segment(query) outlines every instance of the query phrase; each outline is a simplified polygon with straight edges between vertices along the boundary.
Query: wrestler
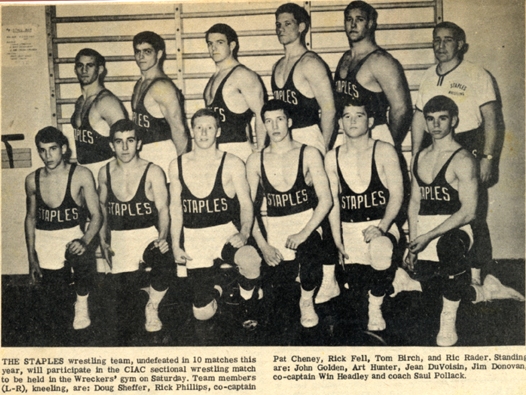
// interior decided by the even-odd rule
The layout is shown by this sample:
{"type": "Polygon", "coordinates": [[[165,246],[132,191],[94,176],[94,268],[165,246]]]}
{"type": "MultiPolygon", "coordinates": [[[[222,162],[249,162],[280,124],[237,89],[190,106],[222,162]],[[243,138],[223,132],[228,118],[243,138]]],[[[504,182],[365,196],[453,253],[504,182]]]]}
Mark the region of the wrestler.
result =
{"type": "MultiPolygon", "coordinates": [[[[200,109],[192,116],[191,131],[194,142],[193,149],[172,162],[170,166],[171,177],[170,192],[171,199],[170,210],[172,219],[171,232],[175,262],[186,267],[188,277],[193,294],[193,313],[196,320],[205,321],[211,319],[218,310],[218,298],[222,295],[223,289],[214,260],[223,258],[226,262],[236,266],[239,271],[238,282],[242,300],[261,299],[263,295],[259,286],[261,260],[254,247],[247,245],[253,222],[253,209],[243,161],[236,156],[219,150],[216,142],[221,133],[219,115],[213,109],[200,109]],[[241,228],[237,229],[233,222],[238,222],[241,228]],[[184,244],[180,241],[184,236],[184,244]]],[[[243,325],[251,325],[247,320],[243,325]]]]}
{"type": "Polygon", "coordinates": [[[206,33],[206,40],[210,56],[216,64],[216,70],[205,87],[204,98],[207,107],[212,109],[219,114],[221,133],[217,140],[220,149],[238,156],[245,162],[254,149],[260,150],[264,147],[266,133],[260,117],[255,117],[256,147],[252,141],[252,134],[251,121],[254,114],[259,114],[266,99],[266,92],[262,81],[258,74],[238,62],[237,55],[239,48],[238,34],[229,26],[225,24],[214,24],[206,33]]]}
{"type": "Polygon", "coordinates": [[[414,264],[435,266],[441,282],[443,304],[440,322],[440,329],[436,339],[438,346],[453,346],[457,341],[456,322],[457,310],[461,299],[469,300],[475,303],[497,299],[512,299],[524,301],[524,297],[518,292],[501,284],[499,280],[490,274],[486,276],[483,285],[475,284],[470,285],[469,252],[473,245],[474,235],[470,224],[475,217],[477,201],[477,165],[474,157],[454,139],[454,129],[459,120],[459,109],[453,100],[444,96],[435,96],[427,102],[423,108],[427,131],[432,136],[432,143],[414,156],[412,166],[412,190],[408,216],[409,220],[410,241],[406,263],[410,270],[416,269],[414,264]]]}
{"type": "Polygon", "coordinates": [[[75,72],[81,87],[82,94],[75,103],[75,110],[71,118],[71,123],[74,129],[74,134],[77,158],[77,163],[88,167],[96,177],[99,168],[113,158],[113,154],[109,145],[109,129],[117,120],[128,118],[128,114],[121,101],[114,94],[104,87],[104,78],[107,72],[105,64],[105,58],[98,52],[90,48],[84,48],[78,52],[75,58],[75,72]]]}
{"type": "Polygon", "coordinates": [[[167,175],[170,162],[176,157],[186,152],[188,143],[188,134],[184,109],[184,97],[181,91],[163,71],[163,64],[166,57],[166,49],[164,39],[154,32],[144,31],[136,35],[133,40],[133,45],[136,62],[141,72],[141,77],[135,85],[132,98],[133,119],[142,134],[142,141],[141,158],[151,161],[159,165],[167,175]]]}
{"type": "Polygon", "coordinates": [[[27,176],[25,183],[27,208],[25,222],[25,233],[32,283],[42,277],[42,282],[53,292],[56,288],[68,283],[73,268],[76,295],[75,312],[73,326],[75,330],[87,328],[91,323],[88,306],[88,298],[95,269],[94,247],[91,242],[101,227],[101,215],[93,177],[90,171],[83,167],[68,163],[71,154],[68,141],[62,132],[51,126],[39,131],[34,138],[39,155],[45,165],[27,176]],[[87,208],[91,219],[85,233],[81,228],[81,222],[87,208]]]}
{"type": "Polygon", "coordinates": [[[164,172],[160,167],[139,157],[142,141],[140,129],[130,120],[120,120],[110,127],[110,146],[116,158],[101,168],[98,175],[100,203],[103,211],[104,222],[100,232],[101,248],[104,256],[111,268],[117,294],[117,312],[121,329],[130,324],[127,319],[126,303],[139,291],[138,274],[141,261],[151,267],[148,291],[149,297],[145,310],[145,329],[149,332],[156,332],[162,330],[162,323],[158,315],[159,304],[168,290],[170,272],[173,267],[173,258],[167,240],[169,225],[168,193],[164,172]]]}
{"type": "Polygon", "coordinates": [[[271,144],[259,153],[252,154],[247,163],[247,174],[253,199],[255,198],[258,186],[262,187],[267,203],[267,222],[264,236],[257,221],[254,225],[253,235],[261,251],[265,261],[275,272],[292,273],[294,278],[299,273],[301,288],[300,309],[302,326],[308,328],[316,326],[319,320],[313,304],[314,292],[321,282],[324,253],[319,226],[330,210],[332,203],[327,177],[324,170],[322,156],[318,150],[293,140],[291,136],[292,121],[286,103],[280,100],[271,100],[264,105],[261,113],[271,144]]]}

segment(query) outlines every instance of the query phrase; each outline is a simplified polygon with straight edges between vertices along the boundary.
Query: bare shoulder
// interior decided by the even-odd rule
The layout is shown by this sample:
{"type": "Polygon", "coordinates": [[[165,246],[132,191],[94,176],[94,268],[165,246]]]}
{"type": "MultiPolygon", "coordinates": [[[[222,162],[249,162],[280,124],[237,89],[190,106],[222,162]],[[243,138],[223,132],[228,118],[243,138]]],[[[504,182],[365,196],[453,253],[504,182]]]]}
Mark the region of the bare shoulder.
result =
{"type": "Polygon", "coordinates": [[[327,70],[327,65],[321,57],[315,53],[309,50],[303,57],[300,62],[301,66],[305,71],[309,72],[315,72],[319,73],[319,72],[327,70]]]}
{"type": "Polygon", "coordinates": [[[246,167],[247,171],[254,171],[258,172],[259,170],[261,156],[261,152],[253,152],[248,158],[246,163],[246,167]]]}
{"type": "Polygon", "coordinates": [[[366,63],[368,68],[374,71],[377,71],[382,73],[389,72],[395,72],[399,73],[402,72],[402,67],[398,60],[394,58],[391,54],[383,50],[372,53],[366,63]]]}
{"type": "Polygon", "coordinates": [[[456,173],[461,172],[461,173],[468,172],[470,173],[475,171],[477,167],[476,160],[473,155],[463,148],[462,150],[457,153],[453,158],[451,162],[451,166],[455,171],[456,173]]]}
{"type": "Polygon", "coordinates": [[[34,171],[30,173],[30,174],[26,176],[25,180],[25,184],[26,192],[31,193],[35,191],[36,189],[36,182],[35,178],[36,174],[36,171],[34,171]]]}
{"type": "Polygon", "coordinates": [[[326,167],[329,168],[334,168],[336,164],[336,149],[331,149],[326,155],[324,161],[326,167]]]}
{"type": "Polygon", "coordinates": [[[152,162],[148,170],[147,178],[154,182],[162,182],[166,183],[166,179],[165,174],[162,168],[159,166],[153,163],[152,162]]]}
{"type": "Polygon", "coordinates": [[[310,163],[314,162],[318,162],[322,160],[322,156],[319,150],[316,148],[310,146],[306,146],[304,152],[304,159],[310,163]]]}
{"type": "Polygon", "coordinates": [[[152,82],[147,92],[155,96],[164,96],[170,94],[176,95],[177,93],[176,87],[174,83],[168,78],[161,78],[152,82]]]}
{"type": "Polygon", "coordinates": [[[75,170],[72,176],[83,183],[88,182],[92,182],[94,181],[94,177],[91,171],[87,168],[83,166],[79,165],[77,165],[75,170]]]}
{"type": "Polygon", "coordinates": [[[395,149],[393,145],[383,141],[379,140],[377,140],[376,145],[376,158],[380,158],[381,159],[385,156],[390,157],[393,155],[397,155],[395,149]]]}
{"type": "Polygon", "coordinates": [[[120,102],[120,101],[113,93],[108,90],[106,90],[102,92],[102,93],[97,99],[97,104],[99,104],[102,106],[112,105],[121,103],[120,102]]]}
{"type": "Polygon", "coordinates": [[[234,177],[236,174],[240,174],[245,172],[245,165],[243,161],[238,157],[235,155],[228,153],[227,152],[225,159],[225,167],[227,171],[231,172],[234,177]]]}

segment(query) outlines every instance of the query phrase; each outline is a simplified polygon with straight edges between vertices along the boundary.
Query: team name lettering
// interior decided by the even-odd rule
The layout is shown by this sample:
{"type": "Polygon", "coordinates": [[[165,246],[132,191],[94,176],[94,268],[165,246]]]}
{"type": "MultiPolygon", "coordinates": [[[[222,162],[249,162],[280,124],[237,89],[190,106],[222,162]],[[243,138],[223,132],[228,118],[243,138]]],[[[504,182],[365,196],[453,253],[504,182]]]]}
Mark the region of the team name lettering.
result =
{"type": "Polygon", "coordinates": [[[78,208],[70,208],[61,210],[57,209],[51,209],[39,208],[38,213],[38,218],[43,221],[53,223],[61,223],[78,220],[78,208]]]}
{"type": "Polygon", "coordinates": [[[112,202],[108,202],[107,206],[109,215],[120,216],[143,216],[152,214],[152,210],[151,203],[147,202],[127,203],[112,202]]]}
{"type": "Polygon", "coordinates": [[[222,123],[226,122],[226,116],[224,112],[225,110],[223,108],[219,107],[213,107],[212,109],[218,114],[222,123]]]}
{"type": "Polygon", "coordinates": [[[341,196],[341,205],[342,209],[349,210],[357,210],[365,208],[379,207],[383,206],[387,204],[387,200],[384,194],[384,191],[375,191],[370,194],[359,195],[345,196],[341,196]]]}
{"type": "Polygon", "coordinates": [[[89,130],[78,129],[74,129],[74,136],[75,140],[81,142],[85,143],[92,144],[94,143],[94,139],[91,131],[89,130]]]}
{"type": "Polygon", "coordinates": [[[341,93],[357,98],[359,97],[359,93],[357,89],[356,85],[348,81],[342,80],[338,80],[340,81],[336,81],[336,92],[341,93]]]}
{"type": "Polygon", "coordinates": [[[140,127],[147,128],[151,127],[150,126],[150,122],[149,117],[147,114],[138,113],[134,111],[132,115],[134,123],[140,127]]]}
{"type": "Polygon", "coordinates": [[[228,203],[226,198],[217,198],[212,200],[204,199],[183,199],[182,203],[184,213],[196,214],[209,213],[219,213],[228,211],[228,203]]]}
{"type": "Polygon", "coordinates": [[[274,93],[274,99],[283,101],[290,104],[295,105],[299,104],[296,96],[296,92],[288,89],[284,90],[282,89],[280,90],[275,90],[274,93]]]}
{"type": "Polygon", "coordinates": [[[293,207],[299,205],[303,203],[308,202],[308,194],[306,188],[293,194],[289,193],[278,194],[266,193],[267,202],[268,206],[277,207],[293,207]]]}
{"type": "Polygon", "coordinates": [[[466,91],[467,87],[464,85],[459,83],[453,82],[450,85],[450,89],[459,89],[463,91],[466,91]]]}
{"type": "Polygon", "coordinates": [[[436,187],[425,186],[427,187],[420,187],[421,196],[422,200],[443,201],[450,201],[451,198],[448,192],[448,188],[446,187],[434,186],[436,187]]]}

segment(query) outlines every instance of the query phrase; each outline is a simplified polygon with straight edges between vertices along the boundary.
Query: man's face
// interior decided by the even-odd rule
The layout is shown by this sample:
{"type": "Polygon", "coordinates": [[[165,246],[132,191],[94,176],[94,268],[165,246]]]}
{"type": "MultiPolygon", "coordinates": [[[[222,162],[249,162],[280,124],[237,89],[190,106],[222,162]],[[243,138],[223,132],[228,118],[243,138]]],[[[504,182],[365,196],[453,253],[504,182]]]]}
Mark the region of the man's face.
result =
{"type": "Polygon", "coordinates": [[[458,59],[460,50],[463,46],[465,42],[456,40],[452,30],[448,28],[440,28],[435,31],[433,38],[433,47],[435,56],[438,61],[442,63],[450,61],[454,59],[458,59]]]}
{"type": "Polygon", "coordinates": [[[141,43],[136,45],[134,54],[136,62],[142,73],[157,66],[160,59],[162,57],[163,51],[156,51],[151,44],[147,43],[141,43]]]}
{"type": "Polygon", "coordinates": [[[367,134],[374,121],[373,117],[369,118],[364,107],[362,106],[346,106],[343,111],[342,117],[340,120],[340,125],[344,131],[346,135],[351,138],[356,138],[361,136],[367,134]]]}
{"type": "Polygon", "coordinates": [[[75,72],[77,76],[79,83],[83,86],[89,85],[93,83],[98,80],[99,76],[103,69],[102,65],[101,67],[97,66],[95,57],[91,56],[87,56],[83,55],[79,59],[75,64],[75,72]]]}
{"type": "Polygon", "coordinates": [[[292,125],[292,120],[288,118],[284,111],[280,109],[280,110],[267,111],[264,115],[264,124],[268,135],[272,142],[278,142],[283,140],[289,133],[289,129],[292,125]]]}
{"type": "Polygon", "coordinates": [[[201,116],[194,119],[194,122],[192,128],[192,134],[194,138],[194,141],[197,146],[202,149],[207,149],[216,143],[216,139],[220,134],[220,129],[219,129],[215,118],[211,116],[201,116]]]}
{"type": "Polygon", "coordinates": [[[137,153],[141,145],[141,141],[137,140],[135,130],[130,131],[116,132],[114,136],[113,140],[110,144],[111,148],[115,153],[118,160],[124,163],[128,163],[136,157],[137,153]]]}
{"type": "Polygon", "coordinates": [[[48,170],[52,170],[58,167],[63,161],[63,156],[67,150],[66,144],[61,147],[58,143],[54,142],[48,143],[44,143],[40,142],[38,145],[38,151],[39,155],[45,166],[48,170]]]}
{"type": "Polygon", "coordinates": [[[368,20],[367,14],[363,11],[359,9],[351,9],[345,16],[345,30],[348,38],[350,42],[358,42],[362,40],[369,35],[370,30],[373,22],[368,20]]]}
{"type": "Polygon", "coordinates": [[[211,33],[208,35],[207,44],[209,53],[211,58],[213,59],[215,63],[219,63],[231,57],[232,57],[232,52],[237,44],[234,42],[228,43],[227,37],[221,33],[211,33]]]}
{"type": "Polygon", "coordinates": [[[429,113],[425,115],[425,119],[427,128],[427,132],[430,133],[433,139],[441,139],[445,137],[451,133],[452,129],[456,126],[458,119],[456,116],[451,117],[448,111],[437,111],[439,112],[429,113]]]}
{"type": "Polygon", "coordinates": [[[285,45],[291,43],[300,38],[301,34],[305,28],[305,23],[298,24],[294,17],[292,13],[282,13],[277,16],[276,21],[276,33],[281,44],[285,45]]]}

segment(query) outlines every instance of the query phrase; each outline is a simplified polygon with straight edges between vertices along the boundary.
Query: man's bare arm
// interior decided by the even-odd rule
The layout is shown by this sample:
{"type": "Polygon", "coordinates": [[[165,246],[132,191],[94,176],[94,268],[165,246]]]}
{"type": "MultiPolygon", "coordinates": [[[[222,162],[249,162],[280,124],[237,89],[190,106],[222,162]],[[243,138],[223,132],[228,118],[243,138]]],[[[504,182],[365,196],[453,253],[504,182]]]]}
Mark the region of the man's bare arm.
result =
{"type": "Polygon", "coordinates": [[[183,212],[181,198],[182,187],[179,178],[178,159],[174,159],[170,164],[169,168],[170,186],[170,202],[169,209],[171,220],[171,226],[170,226],[172,242],[172,248],[174,255],[175,263],[184,264],[188,260],[193,259],[182,249],[181,242],[181,235],[183,227],[183,212]]]}
{"type": "Polygon", "coordinates": [[[339,196],[339,179],[337,171],[336,156],[336,151],[332,150],[325,156],[325,168],[329,182],[333,202],[333,206],[329,214],[329,221],[334,241],[336,246],[341,254],[344,256],[346,255],[342,239],[341,228],[341,220],[339,196]]]}
{"type": "Polygon", "coordinates": [[[373,74],[386,96],[390,106],[389,115],[389,127],[396,147],[401,145],[408,131],[411,124],[412,108],[410,92],[408,84],[403,68],[397,60],[388,55],[382,54],[378,54],[368,64],[371,69],[373,74]]]}
{"type": "Polygon", "coordinates": [[[183,105],[173,85],[169,82],[165,80],[158,80],[149,88],[149,93],[153,99],[159,106],[161,112],[170,126],[172,137],[172,139],[177,150],[177,154],[181,155],[186,152],[188,140],[184,123],[183,105]]]}
{"type": "Polygon", "coordinates": [[[99,233],[100,238],[101,250],[103,254],[105,259],[110,267],[112,267],[112,256],[113,254],[110,246],[111,242],[110,235],[110,231],[108,228],[108,215],[106,206],[108,197],[108,191],[106,169],[106,165],[99,170],[98,179],[98,191],[100,207],[102,215],[102,224],[99,233]]]}
{"type": "Polygon", "coordinates": [[[168,190],[166,184],[166,178],[164,172],[159,166],[152,164],[149,169],[147,176],[151,186],[154,198],[154,202],[158,212],[158,226],[159,234],[158,239],[159,247],[162,253],[167,252],[169,247],[166,241],[168,234],[170,223],[170,218],[168,204],[168,190]]]}
{"type": "Polygon", "coordinates": [[[68,250],[72,253],[79,255],[82,255],[85,251],[85,247],[89,245],[93,239],[99,232],[102,225],[102,216],[98,197],[93,176],[89,169],[78,166],[75,171],[73,177],[77,177],[81,190],[82,195],[90,215],[90,221],[86,231],[80,240],[84,243],[85,246],[80,246],[73,242],[68,245],[68,250]]]}
{"type": "Polygon", "coordinates": [[[110,94],[106,94],[99,100],[97,104],[96,109],[100,116],[110,127],[119,120],[128,118],[128,114],[126,109],[120,100],[116,97],[110,94]]]}
{"type": "Polygon", "coordinates": [[[231,241],[234,247],[240,247],[245,244],[250,236],[254,218],[253,204],[250,195],[250,190],[246,176],[245,165],[241,160],[233,155],[227,154],[227,163],[225,164],[230,171],[229,171],[234,187],[236,196],[238,200],[240,208],[240,218],[241,228],[239,233],[242,238],[240,246],[236,245],[231,241]]]}
{"type": "Polygon", "coordinates": [[[264,103],[265,97],[265,89],[260,78],[256,73],[245,68],[241,67],[235,71],[239,72],[241,78],[238,78],[239,84],[237,87],[243,96],[249,108],[255,115],[255,124],[257,144],[257,150],[263,149],[266,136],[266,131],[261,116],[261,109],[264,103]]]}
{"type": "Polygon", "coordinates": [[[420,149],[425,135],[426,125],[425,118],[422,111],[417,108],[414,113],[412,123],[411,129],[412,151],[412,155],[414,156],[418,153],[420,149]]]}
{"type": "MultiPolygon", "coordinates": [[[[410,199],[408,209],[409,240],[410,242],[414,240],[418,237],[418,230],[417,226],[418,220],[418,215],[420,208],[421,195],[420,194],[420,189],[415,177],[414,168],[415,158],[413,155],[411,170],[412,170],[411,191],[410,199]]],[[[408,255],[408,259],[404,262],[409,270],[413,270],[416,263],[417,255],[409,251],[408,255]]]]}
{"type": "Polygon", "coordinates": [[[317,58],[313,56],[306,56],[302,62],[302,68],[304,72],[304,75],[310,86],[316,100],[321,110],[321,128],[325,143],[326,150],[328,148],[334,131],[336,108],[335,110],[334,94],[331,81],[328,75],[324,64],[317,58]]]}
{"type": "Polygon", "coordinates": [[[27,176],[25,181],[26,201],[25,233],[26,245],[28,254],[29,266],[29,272],[32,284],[36,281],[36,275],[38,278],[42,277],[42,273],[40,267],[37,254],[35,248],[36,210],[37,212],[36,191],[35,174],[34,172],[27,176]]]}

